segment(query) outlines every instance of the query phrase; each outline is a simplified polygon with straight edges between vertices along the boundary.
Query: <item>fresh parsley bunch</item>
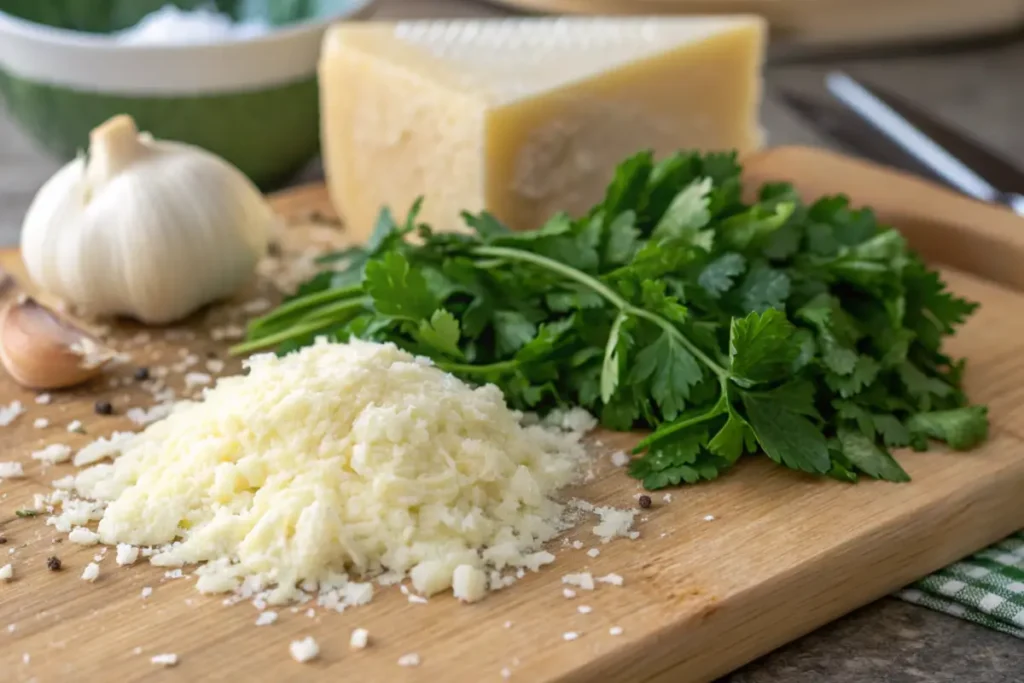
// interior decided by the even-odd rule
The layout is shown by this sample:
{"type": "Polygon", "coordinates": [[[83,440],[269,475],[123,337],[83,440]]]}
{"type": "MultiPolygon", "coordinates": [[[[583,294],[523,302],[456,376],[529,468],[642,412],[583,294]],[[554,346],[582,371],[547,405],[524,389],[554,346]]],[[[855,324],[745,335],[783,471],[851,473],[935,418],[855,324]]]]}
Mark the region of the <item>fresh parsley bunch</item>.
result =
{"type": "Polygon", "coordinates": [[[317,336],[391,341],[470,382],[497,384],[513,407],[537,411],[581,405],[612,430],[651,429],[637,448],[629,471],[650,489],[717,478],[743,456],[761,452],[788,468],[854,482],[861,475],[892,481],[909,480],[889,449],[910,446],[923,450],[933,438],[968,450],[988,436],[986,408],[969,405],[960,385],[964,364],[941,353],[941,343],[976,307],[950,294],[895,230],[879,224],[870,209],[852,210],[844,197],[827,197],[807,206],[788,184],[766,184],[752,205],[742,200],[741,170],[734,154],[680,153],[657,163],[649,152],[627,159],[618,169],[603,201],[581,219],[559,214],[537,230],[514,233],[489,214],[463,215],[471,234],[437,233],[417,222],[418,203],[401,225],[384,209],[369,244],[324,256],[325,269],[278,309],[253,323],[238,353],[273,346],[283,353],[309,343],[317,336]]]}

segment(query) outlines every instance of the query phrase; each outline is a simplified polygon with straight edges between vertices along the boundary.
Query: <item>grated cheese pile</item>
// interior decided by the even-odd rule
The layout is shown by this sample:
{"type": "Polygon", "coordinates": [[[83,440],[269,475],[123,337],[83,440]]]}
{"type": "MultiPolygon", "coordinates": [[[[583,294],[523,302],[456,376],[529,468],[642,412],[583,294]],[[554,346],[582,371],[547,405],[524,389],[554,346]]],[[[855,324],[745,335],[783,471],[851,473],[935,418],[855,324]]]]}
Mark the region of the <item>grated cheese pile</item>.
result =
{"type": "Polygon", "coordinates": [[[561,420],[561,426],[525,425],[522,415],[507,408],[500,390],[493,386],[474,388],[392,345],[363,342],[336,344],[321,342],[286,356],[261,355],[249,360],[247,375],[222,379],[198,401],[179,402],[169,416],[136,435],[118,435],[96,447],[96,457],[116,457],[79,473],[74,490],[85,502],[64,495],[63,512],[49,521],[60,529],[81,522],[83,505],[91,519],[99,519],[99,541],[122,548],[144,546],[152,564],[170,567],[200,562],[198,588],[205,592],[265,592],[268,603],[280,603],[305,596],[312,586],[334,591],[350,604],[362,604],[373,594],[369,584],[348,583],[348,574],[371,576],[386,572],[391,581],[409,575],[417,592],[427,595],[453,588],[462,600],[479,599],[485,575],[490,589],[509,584],[502,571],[535,570],[555,559],[539,547],[564,528],[563,507],[550,496],[577,478],[585,456],[578,429],[593,428],[593,420],[561,420]],[[101,514],[88,507],[99,502],[101,514]]]}

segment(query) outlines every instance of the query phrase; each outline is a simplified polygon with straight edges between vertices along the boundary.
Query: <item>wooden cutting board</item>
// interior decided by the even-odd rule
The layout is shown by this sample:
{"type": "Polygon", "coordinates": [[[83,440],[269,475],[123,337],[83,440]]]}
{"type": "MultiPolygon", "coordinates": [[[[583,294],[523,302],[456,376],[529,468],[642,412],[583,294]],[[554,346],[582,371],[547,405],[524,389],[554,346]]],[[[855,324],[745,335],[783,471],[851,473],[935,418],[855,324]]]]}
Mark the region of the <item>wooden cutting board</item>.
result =
{"type": "MultiPolygon", "coordinates": [[[[55,394],[51,405],[36,405],[33,394],[0,377],[0,403],[19,399],[29,410],[0,432],[1,459],[24,462],[28,478],[0,483],[1,562],[13,561],[16,580],[0,586],[0,670],[3,681],[422,681],[469,682],[500,680],[503,667],[518,681],[708,681],[1024,526],[1024,343],[1024,220],[911,178],[823,151],[782,147],[749,160],[750,180],[793,179],[808,196],[844,190],[901,226],[924,255],[940,263],[954,290],[983,303],[979,312],[950,346],[952,354],[969,356],[968,391],[974,400],[990,403],[994,426],[990,442],[972,453],[904,453],[900,459],[915,481],[902,485],[868,482],[853,486],[805,477],[752,458],[719,482],[654,495],[654,506],[640,515],[640,538],[598,545],[586,522],[569,539],[600,550],[599,557],[555,542],[556,564],[477,604],[464,607],[448,596],[413,605],[396,589],[380,590],[371,605],[337,614],[317,608],[283,609],[276,625],[255,627],[256,610],[247,603],[225,607],[220,598],[197,595],[190,579],[165,578],[164,570],[144,565],[119,569],[108,552],[96,584],[78,578],[98,549],[70,546],[39,519],[14,515],[51,481],[72,472],[70,464],[43,469],[28,453],[50,442],[78,444],[130,425],[123,416],[96,416],[91,406],[98,396],[112,401],[119,414],[145,396],[135,383],[55,394]],[[561,575],[580,570],[624,576],[624,587],[604,585],[571,599],[562,596],[561,575]],[[302,665],[289,658],[288,642],[311,634],[323,652],[317,661],[302,665]],[[348,651],[349,634],[356,626],[370,629],[372,645],[363,652],[348,651]],[[167,670],[149,663],[151,655],[177,653],[179,665],[167,670]],[[416,669],[399,668],[398,657],[417,652],[423,663],[416,669]],[[80,419],[89,435],[68,434],[66,424],[80,419]],[[61,558],[63,571],[46,571],[48,556],[61,558]],[[39,416],[51,420],[48,429],[32,428],[39,416]],[[573,642],[562,639],[566,631],[580,634],[573,642]]],[[[190,353],[223,357],[224,343],[210,339],[210,326],[224,324],[226,313],[218,309],[177,330],[151,332],[149,345],[136,337],[137,329],[125,325],[112,333],[139,364],[171,365],[190,353]]],[[[286,233],[286,247],[343,240],[321,186],[276,196],[276,206],[295,226],[286,233]]],[[[600,434],[598,479],[582,491],[593,502],[632,505],[638,484],[608,462],[607,453],[635,442],[634,435],[600,434]]],[[[22,274],[17,253],[7,250],[0,260],[12,272],[22,274]]],[[[130,378],[130,366],[115,376],[130,378]]]]}
{"type": "Polygon", "coordinates": [[[843,45],[909,42],[963,37],[993,32],[1009,31],[1024,25],[1024,1],[1020,0],[869,0],[488,0],[499,5],[534,12],[562,14],[602,14],[613,15],[753,13],[765,16],[780,37],[791,42],[820,45],[843,45]]]}

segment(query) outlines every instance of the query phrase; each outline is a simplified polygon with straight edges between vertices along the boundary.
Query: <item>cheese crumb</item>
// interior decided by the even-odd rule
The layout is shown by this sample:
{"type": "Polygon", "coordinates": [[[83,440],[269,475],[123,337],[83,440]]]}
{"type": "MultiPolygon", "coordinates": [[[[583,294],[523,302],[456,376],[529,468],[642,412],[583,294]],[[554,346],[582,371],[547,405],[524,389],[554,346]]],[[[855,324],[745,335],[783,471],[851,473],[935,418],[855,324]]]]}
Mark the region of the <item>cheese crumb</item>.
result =
{"type": "Polygon", "coordinates": [[[70,531],[68,538],[71,542],[76,544],[89,546],[90,545],[94,545],[100,541],[100,535],[84,527],[78,526],[70,531]]]}
{"type": "Polygon", "coordinates": [[[590,614],[592,611],[592,607],[585,605],[579,605],[577,611],[581,614],[590,614]]]}
{"type": "Polygon", "coordinates": [[[704,516],[704,521],[713,521],[715,520],[715,516],[710,514],[704,516]]]}
{"type": "Polygon", "coordinates": [[[610,635],[615,636],[621,635],[623,632],[623,628],[619,626],[614,626],[609,629],[610,635]]]}
{"type": "Polygon", "coordinates": [[[142,588],[140,596],[144,599],[149,597],[152,595],[153,591],[152,587],[146,586],[142,588]]]}
{"type": "Polygon", "coordinates": [[[576,597],[576,592],[569,588],[564,588],[562,592],[563,592],[563,597],[567,599],[571,599],[576,597]]]}
{"type": "Polygon", "coordinates": [[[225,366],[225,362],[218,359],[211,359],[207,360],[205,365],[207,370],[212,373],[218,374],[224,370],[225,366]]]}
{"type": "Polygon", "coordinates": [[[629,537],[637,509],[619,509],[611,507],[596,507],[592,510],[600,517],[600,523],[593,528],[593,533],[602,539],[606,543],[616,537],[629,537]]]}
{"type": "Polygon", "coordinates": [[[573,641],[579,638],[580,633],[571,631],[563,633],[563,640],[568,641],[573,641]]]}
{"type": "Polygon", "coordinates": [[[629,465],[631,458],[623,451],[619,450],[611,454],[610,458],[613,465],[620,468],[629,465]]]}
{"type": "Polygon", "coordinates": [[[10,462],[0,462],[0,479],[17,479],[24,478],[25,474],[21,462],[12,461],[10,462]]]}
{"type": "Polygon", "coordinates": [[[74,456],[73,464],[78,467],[84,467],[115,456],[120,454],[122,449],[135,434],[129,432],[115,432],[108,438],[101,438],[80,449],[74,456]]]}
{"type": "Polygon", "coordinates": [[[71,447],[64,444],[51,444],[41,449],[31,453],[31,458],[49,464],[57,464],[66,462],[71,459],[72,451],[71,447]]]}
{"type": "Polygon", "coordinates": [[[420,665],[421,661],[419,655],[414,653],[402,655],[398,660],[398,665],[402,667],[416,667],[420,665]]]}
{"type": "Polygon", "coordinates": [[[137,425],[142,426],[148,425],[159,421],[169,416],[173,408],[173,404],[169,403],[160,403],[147,409],[136,407],[130,408],[125,414],[127,418],[137,425]]]}
{"type": "Polygon", "coordinates": [[[313,660],[319,656],[319,647],[317,643],[311,636],[308,636],[301,640],[291,642],[289,648],[290,653],[293,659],[298,662],[303,663],[313,660]]]}
{"type": "Polygon", "coordinates": [[[512,671],[507,667],[501,668],[500,674],[503,679],[510,679],[512,675],[512,671]]]}
{"type": "Polygon", "coordinates": [[[173,667],[177,665],[179,660],[176,654],[169,653],[167,654],[159,654],[151,657],[151,663],[157,665],[168,667],[173,667]]]}
{"type": "Polygon", "coordinates": [[[587,555],[592,558],[595,558],[599,556],[601,551],[597,548],[592,548],[587,551],[587,555]]]}
{"type": "MultiPolygon", "coordinates": [[[[13,578],[13,565],[9,563],[0,567],[0,580],[5,581],[11,581],[13,578]]],[[[12,631],[14,629],[8,629],[12,631]]]]}
{"type": "Polygon", "coordinates": [[[592,575],[588,572],[581,573],[577,573],[564,575],[562,578],[562,583],[572,586],[578,587],[584,590],[594,590],[595,586],[592,575]]]}
{"type": "Polygon", "coordinates": [[[273,611],[264,611],[259,614],[256,620],[256,626],[265,626],[274,624],[278,619],[278,613],[273,611]]]}
{"type": "MultiPolygon", "coordinates": [[[[165,419],[90,453],[88,460],[119,457],[78,473],[75,493],[107,504],[97,527],[102,541],[157,548],[149,561],[162,567],[196,563],[199,591],[236,591],[247,578],[263,586],[272,605],[309,596],[296,586],[325,575],[330,566],[350,565],[357,571],[388,571],[409,578],[422,596],[455,588],[459,566],[459,597],[477,600],[490,570],[536,570],[556,559],[540,546],[566,529],[563,505],[552,498],[559,489],[577,480],[586,457],[579,435],[543,425],[524,425],[520,414],[509,410],[499,389],[491,385],[474,388],[390,344],[362,342],[334,344],[322,341],[283,357],[265,353],[247,360],[248,375],[223,378],[198,401],[179,402],[165,419]]],[[[563,420],[575,429],[590,423],[578,416],[563,420]]]]}
{"type": "Polygon", "coordinates": [[[33,423],[33,427],[37,429],[44,429],[50,426],[50,421],[46,418],[36,418],[33,423]]]}
{"type": "Polygon", "coordinates": [[[350,649],[361,650],[367,647],[369,639],[369,633],[366,629],[358,628],[352,631],[350,639],[350,649]]]}
{"type": "Polygon", "coordinates": [[[119,543],[116,548],[116,553],[115,560],[117,565],[122,566],[129,566],[135,563],[139,556],[140,552],[138,548],[129,544],[119,543]]]}
{"type": "Polygon", "coordinates": [[[67,425],[67,431],[71,433],[85,433],[83,425],[80,420],[74,420],[67,425]]]}
{"type": "Polygon", "coordinates": [[[16,399],[9,404],[4,406],[0,406],[0,427],[5,427],[9,425],[19,416],[25,412],[25,410],[21,402],[16,399]]]}
{"type": "Polygon", "coordinates": [[[621,586],[625,583],[623,577],[614,573],[610,573],[602,577],[595,579],[599,582],[608,584],[616,586],[621,586]]]}
{"type": "Polygon", "coordinates": [[[673,498],[672,494],[670,493],[665,493],[663,496],[663,502],[668,503],[672,502],[673,498]]]}
{"type": "Polygon", "coordinates": [[[41,393],[36,396],[35,401],[38,404],[42,405],[46,405],[50,404],[52,400],[52,396],[48,393],[41,393]]]}
{"type": "Polygon", "coordinates": [[[196,372],[191,372],[186,374],[184,380],[186,389],[193,389],[202,386],[208,385],[212,382],[212,378],[209,374],[196,372]]]}
{"type": "Polygon", "coordinates": [[[462,602],[476,602],[484,597],[488,589],[487,577],[484,572],[470,565],[463,564],[456,567],[452,576],[453,595],[462,602]]]}
{"type": "Polygon", "coordinates": [[[93,582],[97,580],[100,574],[100,566],[95,562],[90,562],[84,569],[81,578],[86,581],[93,582]]]}

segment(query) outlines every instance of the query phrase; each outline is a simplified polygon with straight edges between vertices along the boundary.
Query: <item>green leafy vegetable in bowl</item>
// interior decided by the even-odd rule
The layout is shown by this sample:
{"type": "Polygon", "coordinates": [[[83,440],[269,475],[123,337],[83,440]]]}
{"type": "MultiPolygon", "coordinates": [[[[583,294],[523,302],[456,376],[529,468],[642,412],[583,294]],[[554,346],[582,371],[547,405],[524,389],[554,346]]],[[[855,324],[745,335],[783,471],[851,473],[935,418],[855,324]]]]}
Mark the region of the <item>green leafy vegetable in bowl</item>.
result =
{"type": "Polygon", "coordinates": [[[753,205],[741,199],[741,169],[734,154],[681,153],[658,163],[646,152],[623,162],[601,203],[580,219],[558,214],[538,230],[513,233],[488,213],[463,216],[473,234],[436,233],[416,220],[418,205],[401,224],[385,209],[368,245],[324,256],[331,267],[307,282],[293,298],[249,327],[248,340],[234,349],[235,354],[273,346],[286,353],[320,336],[392,341],[468,381],[495,383],[516,408],[541,411],[576,404],[600,416],[601,424],[613,430],[652,429],[637,447],[629,472],[650,489],[714,479],[746,455],[762,452],[775,462],[795,470],[854,482],[862,475],[894,482],[910,479],[889,450],[909,446],[923,451],[931,438],[967,450],[987,438],[987,409],[967,403],[961,384],[964,363],[944,356],[940,344],[977,306],[947,292],[943,283],[908,247],[898,231],[879,224],[870,209],[853,210],[845,197],[827,197],[807,206],[789,184],[765,184],[753,205]],[[418,245],[405,240],[413,232],[422,239],[418,245]]]}

